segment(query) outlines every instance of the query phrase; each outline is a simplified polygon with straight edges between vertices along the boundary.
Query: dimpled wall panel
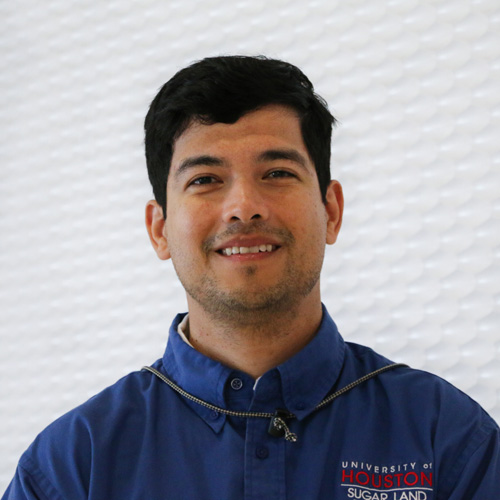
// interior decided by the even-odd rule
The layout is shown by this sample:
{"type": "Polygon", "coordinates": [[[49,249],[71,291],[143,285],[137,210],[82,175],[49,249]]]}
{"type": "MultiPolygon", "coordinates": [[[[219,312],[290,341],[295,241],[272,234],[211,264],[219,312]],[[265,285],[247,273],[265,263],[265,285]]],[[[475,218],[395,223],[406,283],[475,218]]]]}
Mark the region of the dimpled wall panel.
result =
{"type": "Polygon", "coordinates": [[[151,196],[143,156],[142,118],[157,89],[179,68],[203,56],[229,53],[264,54],[287,59],[304,69],[341,123],[333,140],[332,173],[344,186],[346,202],[344,225],[337,244],[327,250],[322,282],[323,299],[346,339],[370,345],[388,357],[441,375],[478,400],[498,421],[500,417],[499,262],[499,213],[500,207],[499,134],[500,5],[497,0],[349,0],[279,0],[107,1],[22,0],[0,3],[1,45],[0,290],[0,489],[7,487],[19,455],[48,423],[131,370],[156,360],[162,353],[172,315],[186,307],[183,293],[170,263],[159,262],[151,249],[143,225],[143,206],[151,196]]]}

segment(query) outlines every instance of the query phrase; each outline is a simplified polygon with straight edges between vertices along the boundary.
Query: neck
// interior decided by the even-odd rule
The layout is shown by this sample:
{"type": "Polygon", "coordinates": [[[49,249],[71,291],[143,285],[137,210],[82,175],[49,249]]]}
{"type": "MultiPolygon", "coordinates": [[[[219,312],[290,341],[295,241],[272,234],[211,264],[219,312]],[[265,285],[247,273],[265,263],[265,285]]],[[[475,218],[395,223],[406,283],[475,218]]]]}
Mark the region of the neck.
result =
{"type": "Polygon", "coordinates": [[[213,317],[188,296],[189,314],[189,339],[194,348],[203,354],[231,368],[247,373],[255,379],[287,360],[303,348],[314,336],[319,327],[322,317],[321,303],[318,291],[317,298],[309,297],[300,304],[285,311],[259,311],[250,315],[246,319],[241,317],[223,319],[213,317]]]}

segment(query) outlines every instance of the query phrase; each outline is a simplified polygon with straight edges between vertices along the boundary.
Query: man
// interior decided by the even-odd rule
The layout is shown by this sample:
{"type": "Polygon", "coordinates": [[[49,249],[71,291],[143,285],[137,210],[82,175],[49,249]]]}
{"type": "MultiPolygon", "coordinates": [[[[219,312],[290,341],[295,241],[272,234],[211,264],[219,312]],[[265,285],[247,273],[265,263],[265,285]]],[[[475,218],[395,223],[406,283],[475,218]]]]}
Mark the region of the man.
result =
{"type": "Polygon", "coordinates": [[[365,347],[344,342],[320,300],[319,278],[326,244],[334,244],[341,226],[343,201],[340,183],[330,180],[329,163],[331,130],[334,120],[306,77],[297,68],[281,61],[246,57],[208,58],[180,71],[159,91],[146,118],[146,157],[155,199],[146,206],[146,223],[151,241],[160,259],[171,259],[187,294],[189,313],[175,317],[165,355],[151,367],[131,374],[46,428],[22,457],[16,475],[3,499],[346,499],[495,499],[500,491],[500,436],[498,427],[475,402],[439,378],[391,362],[365,347]]]}

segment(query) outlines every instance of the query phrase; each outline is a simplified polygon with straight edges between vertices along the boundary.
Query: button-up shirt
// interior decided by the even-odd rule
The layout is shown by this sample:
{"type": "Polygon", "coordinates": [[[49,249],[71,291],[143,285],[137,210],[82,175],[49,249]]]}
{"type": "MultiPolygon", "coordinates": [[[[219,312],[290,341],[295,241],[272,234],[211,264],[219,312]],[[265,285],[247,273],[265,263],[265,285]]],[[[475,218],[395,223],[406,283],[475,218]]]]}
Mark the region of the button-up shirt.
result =
{"type": "Polygon", "coordinates": [[[44,430],[21,458],[15,477],[3,500],[47,499],[54,500],[213,499],[278,500],[349,499],[378,500],[473,500],[498,498],[500,487],[500,436],[498,426],[475,402],[441,378],[405,367],[387,371],[353,388],[318,411],[315,407],[327,396],[363,376],[391,363],[367,347],[345,342],[325,309],[321,326],[309,344],[289,360],[264,374],[257,383],[247,374],[233,370],[205,356],[185,343],[176,330],[184,315],[179,315],[173,323],[165,353],[153,366],[187,392],[215,406],[236,411],[272,413],[280,407],[297,416],[288,422],[290,431],[297,435],[296,443],[269,434],[269,418],[234,418],[185,398],[147,370],[134,372],[61,418],[44,430]]]}

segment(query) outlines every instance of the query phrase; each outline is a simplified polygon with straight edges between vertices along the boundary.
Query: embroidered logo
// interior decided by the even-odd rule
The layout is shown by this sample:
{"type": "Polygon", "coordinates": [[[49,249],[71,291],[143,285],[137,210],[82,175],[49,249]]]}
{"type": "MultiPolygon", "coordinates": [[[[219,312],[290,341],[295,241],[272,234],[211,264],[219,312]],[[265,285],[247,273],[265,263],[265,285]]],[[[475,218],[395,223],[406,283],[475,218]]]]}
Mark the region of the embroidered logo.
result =
{"type": "Polygon", "coordinates": [[[341,478],[341,486],[345,491],[346,499],[371,500],[432,500],[433,480],[432,463],[411,462],[387,465],[379,465],[357,461],[342,461],[341,478]]]}

